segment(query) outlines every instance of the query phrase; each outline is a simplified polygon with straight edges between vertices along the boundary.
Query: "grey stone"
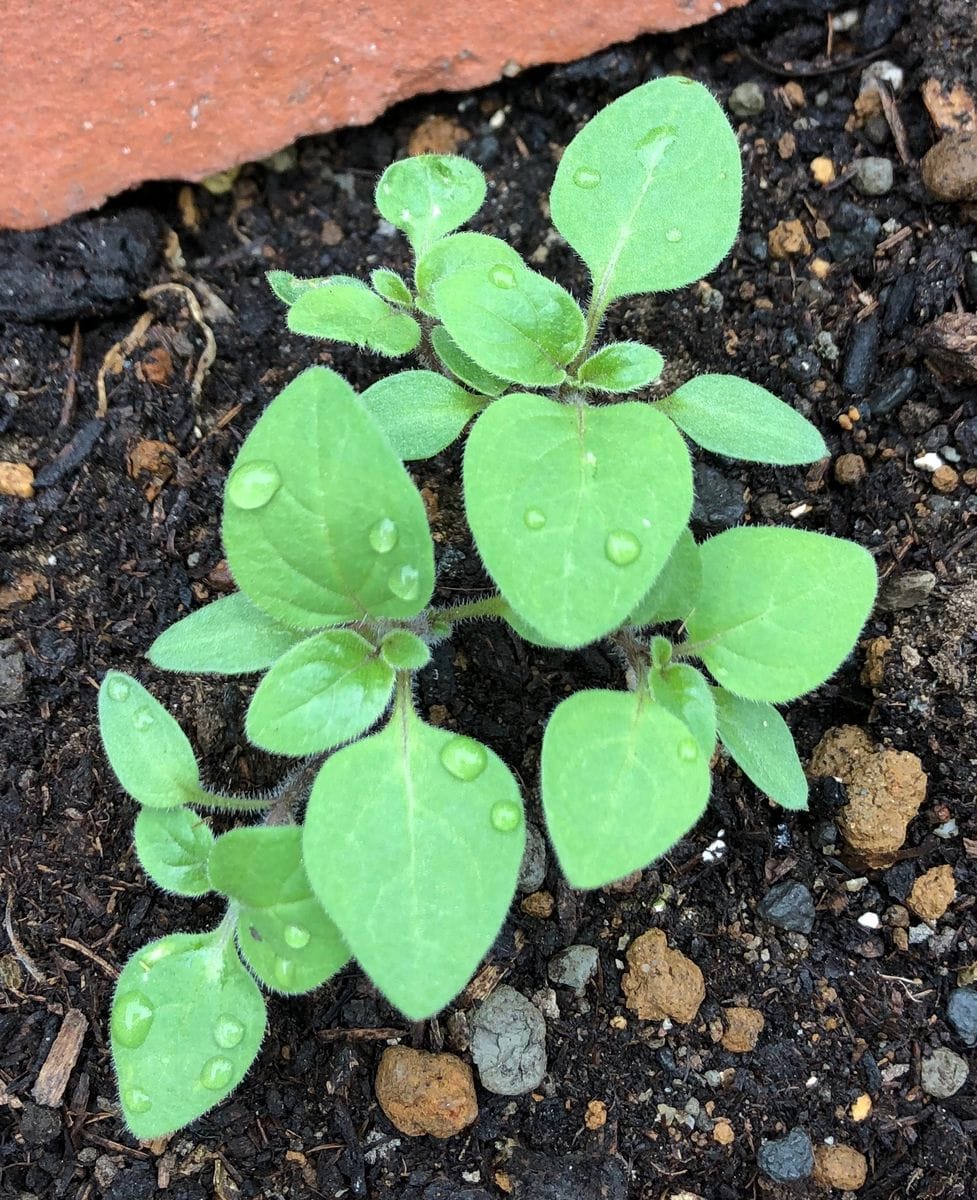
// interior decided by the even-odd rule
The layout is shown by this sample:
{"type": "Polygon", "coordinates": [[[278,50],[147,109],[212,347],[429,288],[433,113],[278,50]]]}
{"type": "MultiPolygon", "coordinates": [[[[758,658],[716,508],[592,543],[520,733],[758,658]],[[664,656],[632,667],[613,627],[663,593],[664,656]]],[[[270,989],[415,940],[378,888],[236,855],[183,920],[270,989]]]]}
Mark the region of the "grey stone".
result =
{"type": "Polygon", "coordinates": [[[954,1052],[944,1048],[939,1048],[930,1057],[923,1060],[921,1071],[921,1084],[924,1091],[929,1095],[937,1099],[946,1099],[956,1094],[962,1088],[968,1077],[969,1069],[965,1060],[954,1052]]]}
{"type": "Polygon", "coordinates": [[[919,606],[925,603],[935,586],[936,576],[931,572],[923,570],[914,570],[891,576],[881,586],[877,603],[878,608],[884,611],[899,611],[919,606]]]}
{"type": "Polygon", "coordinates": [[[598,965],[598,951],[594,947],[587,945],[572,945],[551,958],[548,965],[548,976],[555,984],[581,991],[596,973],[598,965]]]}
{"type": "Polygon", "coordinates": [[[947,1008],[947,1018],[966,1046],[977,1046],[977,990],[963,987],[954,990],[950,995],[947,1008]]]}
{"type": "Polygon", "coordinates": [[[541,1083],[546,1073],[545,1022],[537,1007],[513,988],[502,985],[480,1007],[475,1015],[472,1033],[471,1053],[478,1070],[481,1083],[489,1091],[499,1095],[521,1095],[534,1089],[541,1083]]]}
{"type": "Polygon", "coordinates": [[[57,1110],[36,1104],[30,1101],[25,1101],[20,1114],[20,1133],[26,1143],[33,1146],[45,1145],[60,1137],[62,1132],[62,1123],[57,1110]]]}
{"type": "Polygon", "coordinates": [[[850,330],[847,342],[841,380],[842,387],[850,396],[864,396],[874,378],[877,366],[879,347],[879,322],[874,314],[863,321],[854,323],[850,330]]]}
{"type": "Polygon", "coordinates": [[[840,205],[831,222],[832,232],[827,242],[827,248],[835,262],[864,257],[872,255],[881,232],[881,222],[871,213],[856,204],[845,200],[840,205]]]}
{"type": "Polygon", "coordinates": [[[15,704],[23,701],[26,682],[24,657],[16,640],[12,638],[0,640],[0,704],[15,704]]]}
{"type": "Polygon", "coordinates": [[[865,415],[884,416],[898,410],[914,391],[918,380],[918,374],[915,368],[905,367],[889,374],[873,389],[868,402],[868,410],[865,415]]]}
{"type": "Polygon", "coordinates": [[[960,422],[955,428],[954,437],[962,455],[969,463],[977,463],[977,416],[960,422]]]}
{"type": "Polygon", "coordinates": [[[518,890],[523,893],[531,893],[540,890],[545,879],[547,860],[545,841],[541,832],[535,824],[526,822],[526,844],[517,884],[518,890]]]}
{"type": "Polygon", "coordinates": [[[814,1167],[814,1155],[811,1140],[807,1132],[800,1128],[794,1128],[784,1137],[780,1139],[762,1141],[757,1157],[759,1169],[776,1183],[788,1184],[806,1179],[812,1174],[814,1167]]]}
{"type": "Polygon", "coordinates": [[[759,915],[771,924],[788,931],[808,935],[813,928],[815,917],[815,907],[813,897],[809,889],[803,884],[796,881],[783,881],[772,886],[758,906],[759,915]]]}
{"type": "Polygon", "coordinates": [[[695,495],[693,519],[711,527],[728,528],[737,524],[746,512],[742,485],[726,476],[713,466],[700,462],[695,465],[694,477],[695,495]]]}
{"type": "Polygon", "coordinates": [[[754,81],[749,81],[738,85],[731,93],[728,102],[728,107],[733,114],[740,117],[757,116],[765,110],[765,99],[763,91],[759,84],[754,81]]]}
{"type": "Polygon", "coordinates": [[[894,181],[894,170],[892,161],[884,157],[871,156],[857,160],[854,165],[854,182],[858,191],[867,196],[882,196],[891,191],[894,181]]]}

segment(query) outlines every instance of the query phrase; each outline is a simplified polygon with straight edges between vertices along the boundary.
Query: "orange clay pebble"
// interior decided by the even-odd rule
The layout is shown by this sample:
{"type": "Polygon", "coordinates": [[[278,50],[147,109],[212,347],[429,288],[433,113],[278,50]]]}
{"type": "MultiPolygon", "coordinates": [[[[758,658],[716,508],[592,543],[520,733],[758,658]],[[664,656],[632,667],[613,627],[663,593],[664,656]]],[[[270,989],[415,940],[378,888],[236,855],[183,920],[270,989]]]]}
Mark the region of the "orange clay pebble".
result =
{"type": "Polygon", "coordinates": [[[817,183],[823,187],[833,182],[836,177],[836,172],[834,164],[830,158],[824,156],[820,156],[811,161],[810,168],[813,177],[817,183]]]}

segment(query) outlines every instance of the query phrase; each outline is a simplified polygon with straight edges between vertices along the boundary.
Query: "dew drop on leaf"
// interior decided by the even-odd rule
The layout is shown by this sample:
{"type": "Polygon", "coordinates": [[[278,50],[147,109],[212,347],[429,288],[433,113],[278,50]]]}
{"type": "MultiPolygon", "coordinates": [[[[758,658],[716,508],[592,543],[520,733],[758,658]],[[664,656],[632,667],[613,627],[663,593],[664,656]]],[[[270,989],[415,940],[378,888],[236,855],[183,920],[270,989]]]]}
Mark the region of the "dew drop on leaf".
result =
{"type": "Polygon", "coordinates": [[[146,1113],[152,1106],[152,1102],[150,1097],[144,1090],[134,1087],[127,1090],[123,1098],[124,1105],[130,1112],[138,1114],[146,1113]]]}
{"type": "Polygon", "coordinates": [[[627,566],[637,560],[641,552],[641,543],[634,534],[626,530],[615,530],[608,533],[605,545],[605,554],[608,560],[614,564],[622,567],[627,566]]]}
{"type": "Polygon", "coordinates": [[[370,528],[368,535],[369,542],[373,550],[379,554],[387,554],[396,546],[399,535],[397,527],[394,521],[387,517],[383,517],[370,528]]]}
{"type": "Polygon", "coordinates": [[[699,752],[698,747],[695,741],[691,739],[684,739],[678,743],[678,754],[680,759],[687,762],[693,762],[698,756],[699,752]]]}
{"type": "Polygon", "coordinates": [[[473,739],[458,735],[445,744],[440,754],[441,763],[449,773],[460,780],[468,782],[472,781],[482,774],[487,764],[487,754],[485,748],[473,739]]]}
{"type": "Polygon", "coordinates": [[[284,958],[278,958],[275,963],[274,970],[274,974],[277,981],[281,986],[286,987],[291,986],[295,978],[296,972],[296,967],[294,961],[284,958]]]}
{"type": "Polygon", "coordinates": [[[398,598],[406,602],[412,601],[419,593],[419,572],[413,565],[405,564],[391,572],[387,581],[387,585],[391,593],[398,598]]]}
{"type": "Polygon", "coordinates": [[[493,285],[499,288],[507,290],[514,288],[516,284],[516,278],[512,269],[502,264],[499,264],[491,268],[489,275],[490,280],[493,285]]]}
{"type": "Polygon", "coordinates": [[[541,510],[534,508],[530,508],[525,511],[523,518],[524,523],[528,529],[535,531],[541,529],[545,526],[547,520],[546,516],[541,510]]]}
{"type": "Polygon", "coordinates": [[[280,488],[282,482],[280,473],[273,462],[262,460],[254,460],[244,464],[233,471],[228,480],[227,493],[229,501],[238,508],[247,510],[260,508],[266,505],[280,488]]]}
{"type": "Polygon", "coordinates": [[[221,1014],[216,1023],[213,1034],[215,1043],[223,1049],[231,1049],[240,1043],[245,1033],[245,1026],[239,1019],[230,1014],[221,1014]]]}
{"type": "Polygon", "coordinates": [[[638,156],[646,170],[651,171],[658,167],[666,152],[676,139],[677,131],[674,126],[664,125],[652,129],[639,141],[636,147],[638,156]]]}
{"type": "Polygon", "coordinates": [[[149,708],[144,707],[139,709],[133,714],[132,721],[133,726],[139,731],[144,731],[151,727],[154,723],[155,718],[149,708]]]}
{"type": "Polygon", "coordinates": [[[309,930],[303,926],[296,924],[291,924],[286,926],[283,932],[283,936],[284,940],[288,946],[294,949],[300,949],[306,946],[309,942],[311,935],[309,930]]]}
{"type": "Polygon", "coordinates": [[[682,238],[682,232],[676,228],[671,228],[666,232],[665,237],[668,242],[673,243],[679,242],[682,238]]]}
{"type": "Polygon", "coordinates": [[[135,990],[119,998],[113,1008],[111,1016],[111,1031],[114,1038],[119,1044],[129,1049],[136,1049],[147,1039],[155,1014],[154,1004],[142,993],[135,990]]]}
{"type": "Polygon", "coordinates": [[[123,702],[129,697],[130,691],[130,686],[125,680],[117,678],[110,681],[107,688],[108,696],[113,700],[119,702],[123,702]]]}
{"type": "Polygon", "coordinates": [[[218,1055],[207,1060],[201,1070],[199,1078],[200,1084],[208,1090],[219,1091],[226,1089],[234,1073],[234,1065],[232,1061],[224,1056],[218,1055]]]}
{"type": "Polygon", "coordinates": [[[575,185],[583,189],[588,190],[592,189],[598,186],[601,181],[601,177],[600,172],[595,169],[582,166],[576,170],[572,178],[575,185]]]}
{"type": "Polygon", "coordinates": [[[510,800],[502,800],[494,803],[490,812],[490,818],[493,828],[500,832],[511,832],[520,826],[522,815],[520,805],[510,800]]]}

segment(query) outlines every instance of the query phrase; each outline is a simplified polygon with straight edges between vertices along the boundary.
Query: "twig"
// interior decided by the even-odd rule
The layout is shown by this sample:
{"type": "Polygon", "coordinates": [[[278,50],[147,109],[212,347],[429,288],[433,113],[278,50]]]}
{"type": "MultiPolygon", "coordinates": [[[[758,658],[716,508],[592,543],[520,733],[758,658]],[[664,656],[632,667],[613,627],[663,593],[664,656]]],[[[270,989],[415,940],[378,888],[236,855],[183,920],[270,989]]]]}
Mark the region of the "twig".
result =
{"type": "Polygon", "coordinates": [[[144,300],[165,292],[175,292],[184,298],[192,318],[201,330],[205,343],[197,364],[191,386],[191,397],[193,404],[197,403],[201,394],[203,383],[210,368],[216,358],[217,350],[216,338],[211,328],[204,318],[198,299],[191,289],[184,284],[174,283],[164,283],[148,288],[141,295],[144,300]]]}
{"type": "Polygon", "coordinates": [[[84,955],[97,964],[113,980],[119,977],[120,972],[105,959],[76,940],[68,938],[58,938],[59,944],[84,955]]]}
{"type": "Polygon", "coordinates": [[[42,984],[46,982],[45,977],[28,954],[14,932],[12,921],[12,893],[8,893],[4,922],[4,927],[11,945],[16,956],[24,968],[34,980],[42,984]]]}
{"type": "Polygon", "coordinates": [[[82,343],[79,324],[76,320],[73,330],[68,363],[68,373],[59,420],[59,428],[63,428],[69,425],[74,415],[77,387],[77,374],[81,364],[81,355],[82,343]]]}

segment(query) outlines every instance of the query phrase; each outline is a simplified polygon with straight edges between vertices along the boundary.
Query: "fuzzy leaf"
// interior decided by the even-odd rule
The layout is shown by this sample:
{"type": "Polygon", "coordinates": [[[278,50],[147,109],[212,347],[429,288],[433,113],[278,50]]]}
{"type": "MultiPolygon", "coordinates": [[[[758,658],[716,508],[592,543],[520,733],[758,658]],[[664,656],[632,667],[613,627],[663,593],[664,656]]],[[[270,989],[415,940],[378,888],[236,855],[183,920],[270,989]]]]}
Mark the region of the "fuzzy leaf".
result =
{"type": "Polygon", "coordinates": [[[414,370],[397,373],[381,379],[366,389],[361,396],[362,402],[403,460],[425,459],[439,453],[454,441],[471,418],[484,407],[484,400],[468,392],[439,373],[425,370],[414,370]]]}
{"type": "Polygon", "coordinates": [[[185,807],[164,809],[141,809],[135,822],[134,837],[136,854],[145,873],[161,888],[181,895],[200,896],[211,890],[206,866],[214,838],[207,821],[197,813],[185,807]]]}
{"type": "Polygon", "coordinates": [[[405,232],[419,257],[430,244],[463,224],[480,208],[486,193],[485,178],[477,165],[459,156],[445,155],[420,155],[394,162],[383,173],[376,187],[376,204],[382,216],[397,228],[405,232]]]}
{"type": "Polygon", "coordinates": [[[289,329],[295,333],[353,344],[390,357],[396,357],[409,353],[418,346],[421,336],[420,326],[412,317],[390,306],[383,298],[359,283],[330,282],[328,286],[314,288],[300,294],[288,311],[287,322],[289,329]]]}
{"type": "Polygon", "coordinates": [[[667,561],[647,594],[629,616],[626,623],[635,626],[649,625],[684,619],[692,611],[701,588],[702,575],[697,546],[690,531],[686,528],[680,535],[673,548],[667,561]]]}
{"type": "Polygon", "coordinates": [[[707,761],[711,758],[716,745],[717,731],[716,705],[709,685],[701,673],[693,667],[679,663],[670,663],[661,669],[652,670],[649,679],[649,689],[655,701],[680,720],[691,731],[707,761]]]}
{"type": "Polygon", "coordinates": [[[431,658],[430,648],[419,636],[406,629],[395,629],[386,634],[380,646],[380,652],[384,661],[394,670],[419,670],[426,666],[431,658]]]}
{"type": "Polygon", "coordinates": [[[459,348],[443,325],[435,325],[431,331],[431,344],[437,357],[446,368],[465,384],[476,392],[492,397],[498,396],[510,386],[509,382],[484,370],[459,348]]]}
{"type": "Polygon", "coordinates": [[[654,382],[660,375],[664,365],[664,359],[658,351],[641,343],[631,342],[620,342],[607,345],[582,363],[577,373],[577,380],[591,390],[613,393],[626,393],[638,390],[654,382]]]}
{"type": "Polygon", "coordinates": [[[375,291],[385,299],[395,304],[410,308],[413,307],[413,297],[406,283],[400,275],[391,270],[380,268],[371,272],[371,283],[375,291]]]}
{"type": "Polygon", "coordinates": [[[437,241],[424,255],[419,255],[415,271],[415,280],[420,306],[431,315],[438,316],[433,294],[435,285],[458,271],[479,268],[487,272],[498,266],[506,266],[515,272],[529,270],[519,253],[503,240],[486,234],[464,231],[437,241]]]}
{"type": "Polygon", "coordinates": [[[719,738],[744,773],[757,788],[782,807],[792,810],[805,810],[808,805],[808,785],[791,732],[780,713],[769,704],[740,698],[722,688],[714,688],[719,738]]]}
{"type": "Polygon", "coordinates": [[[146,655],[157,668],[187,673],[242,674],[266,669],[300,640],[302,635],[282,625],[252,603],[244,593],[239,592],[215,601],[181,619],[158,636],[146,655]]]}

